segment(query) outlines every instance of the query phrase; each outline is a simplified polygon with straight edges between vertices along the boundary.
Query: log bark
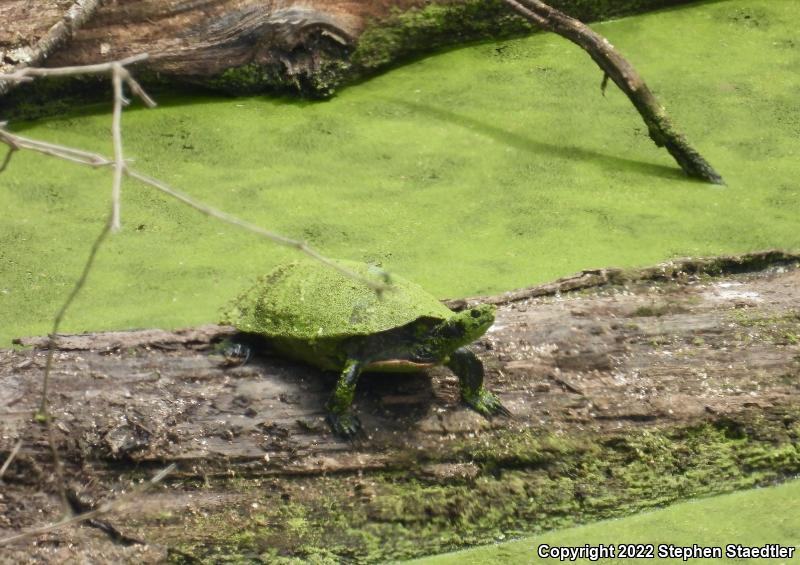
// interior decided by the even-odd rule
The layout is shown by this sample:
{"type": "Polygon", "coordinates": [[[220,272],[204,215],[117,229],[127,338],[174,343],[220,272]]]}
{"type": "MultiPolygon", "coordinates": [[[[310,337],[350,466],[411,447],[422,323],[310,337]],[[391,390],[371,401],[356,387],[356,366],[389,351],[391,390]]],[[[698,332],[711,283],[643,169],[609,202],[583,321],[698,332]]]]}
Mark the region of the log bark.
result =
{"type": "Polygon", "coordinates": [[[625,93],[640,114],[648,129],[650,137],[658,147],[665,147],[688,176],[716,184],[724,184],[723,179],[698,151],[694,149],[674,125],[666,110],[648,87],[641,76],[616,48],[605,38],[578,20],[538,0],[503,0],[515,11],[532,22],[569,40],[579,46],[587,52],[604,73],[603,89],[608,77],[625,93]]]}
{"type": "MultiPolygon", "coordinates": [[[[7,55],[9,61],[14,64],[13,69],[18,70],[25,67],[32,67],[41,66],[54,51],[68,42],[81,27],[93,17],[100,4],[100,0],[78,0],[69,6],[61,19],[52,25],[33,45],[16,50],[13,54],[7,55]]],[[[11,90],[18,83],[10,83],[0,80],[0,97],[11,90]]]]}

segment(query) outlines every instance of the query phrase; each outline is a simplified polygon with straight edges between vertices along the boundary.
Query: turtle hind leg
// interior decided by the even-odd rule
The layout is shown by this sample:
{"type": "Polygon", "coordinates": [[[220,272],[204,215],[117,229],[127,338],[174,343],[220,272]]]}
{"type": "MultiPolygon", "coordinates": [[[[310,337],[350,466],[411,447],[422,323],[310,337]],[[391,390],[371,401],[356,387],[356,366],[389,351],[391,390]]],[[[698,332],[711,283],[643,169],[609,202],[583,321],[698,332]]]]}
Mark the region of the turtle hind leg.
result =
{"type": "Polygon", "coordinates": [[[355,359],[348,359],[334,390],[327,404],[327,412],[326,420],[334,434],[345,439],[353,439],[364,434],[358,416],[353,413],[352,406],[357,382],[365,363],[355,359]]]}
{"type": "Polygon", "coordinates": [[[484,384],[484,368],[482,363],[473,352],[463,346],[452,353],[446,364],[459,379],[461,395],[462,400],[475,411],[488,418],[497,415],[509,417],[511,413],[503,405],[497,396],[485,389],[484,384]]]}
{"type": "Polygon", "coordinates": [[[254,340],[250,339],[243,334],[237,334],[230,337],[227,337],[214,345],[211,351],[212,357],[217,358],[220,365],[224,367],[234,367],[247,364],[254,357],[257,347],[254,340]]]}

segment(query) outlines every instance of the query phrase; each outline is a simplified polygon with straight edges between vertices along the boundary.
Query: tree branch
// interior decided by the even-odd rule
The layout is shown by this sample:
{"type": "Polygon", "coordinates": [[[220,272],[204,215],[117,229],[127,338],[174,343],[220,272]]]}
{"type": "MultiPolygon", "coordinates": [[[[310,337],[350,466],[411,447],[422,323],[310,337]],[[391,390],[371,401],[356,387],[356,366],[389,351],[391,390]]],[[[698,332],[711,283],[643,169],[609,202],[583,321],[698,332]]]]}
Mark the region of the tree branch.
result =
{"type": "Polygon", "coordinates": [[[584,49],[601,69],[626,95],[637,109],[648,128],[649,135],[658,147],[665,147],[688,176],[717,184],[724,184],[723,179],[674,126],[665,109],[658,101],[635,69],[608,40],[578,20],[538,0],[503,0],[507,5],[530,21],[569,40],[584,49]]]}

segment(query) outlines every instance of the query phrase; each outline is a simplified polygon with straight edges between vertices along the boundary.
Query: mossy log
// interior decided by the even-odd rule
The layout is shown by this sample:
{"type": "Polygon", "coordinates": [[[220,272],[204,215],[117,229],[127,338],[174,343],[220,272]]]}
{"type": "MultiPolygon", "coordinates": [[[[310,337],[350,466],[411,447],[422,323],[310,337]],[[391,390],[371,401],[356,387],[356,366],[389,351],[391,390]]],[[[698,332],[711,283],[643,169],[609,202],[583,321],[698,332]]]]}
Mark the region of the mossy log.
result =
{"type": "MultiPolygon", "coordinates": [[[[501,0],[372,0],[366,1],[324,0],[265,2],[250,0],[132,0],[102,3],[88,22],[80,21],[70,40],[55,42],[45,62],[47,66],[86,65],[146,52],[152,56],[135,73],[149,81],[198,84],[237,93],[262,91],[289,90],[316,97],[329,96],[342,81],[353,80],[406,57],[435,48],[481,39],[523,34],[536,28],[523,18],[513,14],[501,0]]],[[[22,64],[42,62],[34,54],[40,43],[62,20],[67,21],[68,9],[82,2],[73,3],[20,0],[6,0],[0,8],[0,18],[5,23],[0,32],[0,72],[7,72],[22,64]]],[[[688,0],[557,0],[553,5],[586,22],[682,3],[688,0]]]]}
{"type": "MultiPolygon", "coordinates": [[[[356,445],[336,440],[324,423],[323,405],[336,377],[265,353],[245,367],[226,367],[208,353],[211,343],[233,330],[217,326],[174,332],[155,330],[60,336],[50,390],[56,437],[73,488],[90,504],[174,461],[179,468],[162,487],[147,493],[129,510],[110,519],[126,536],[147,541],[148,547],[114,545],[98,531],[82,527],[54,533],[36,546],[4,547],[10,557],[127,562],[198,559],[207,563],[291,559],[319,562],[369,562],[406,557],[653,508],[690,497],[773,483],[800,473],[800,256],[775,251],[744,256],[677,261],[636,271],[606,269],[586,272],[554,283],[481,300],[498,303],[497,325],[473,347],[487,367],[487,381],[514,416],[487,421],[459,404],[456,378],[441,368],[424,375],[364,376],[355,403],[369,436],[356,445]]],[[[59,515],[45,431],[30,417],[37,407],[46,337],[19,340],[34,349],[0,350],[0,461],[4,461],[20,438],[23,446],[6,471],[0,515],[0,538],[59,515]]],[[[457,309],[477,299],[451,302],[457,309]]]]}

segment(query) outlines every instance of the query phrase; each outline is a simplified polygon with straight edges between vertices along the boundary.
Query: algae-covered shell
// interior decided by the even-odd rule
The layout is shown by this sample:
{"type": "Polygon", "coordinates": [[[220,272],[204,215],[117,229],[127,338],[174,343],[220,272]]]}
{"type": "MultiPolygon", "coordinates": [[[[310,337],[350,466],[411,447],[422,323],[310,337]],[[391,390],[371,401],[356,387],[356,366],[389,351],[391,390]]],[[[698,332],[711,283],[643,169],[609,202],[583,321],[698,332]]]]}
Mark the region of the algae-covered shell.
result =
{"type": "MultiPolygon", "coordinates": [[[[257,333],[270,337],[310,340],[368,335],[402,326],[421,318],[447,319],[454,313],[418,285],[393,275],[390,289],[379,295],[362,282],[348,277],[333,269],[314,262],[294,262],[279,267],[259,279],[257,283],[235,300],[223,320],[241,331],[257,333]]],[[[372,280],[380,281],[380,270],[367,264],[347,261],[337,261],[340,265],[372,280]]]]}

